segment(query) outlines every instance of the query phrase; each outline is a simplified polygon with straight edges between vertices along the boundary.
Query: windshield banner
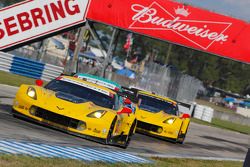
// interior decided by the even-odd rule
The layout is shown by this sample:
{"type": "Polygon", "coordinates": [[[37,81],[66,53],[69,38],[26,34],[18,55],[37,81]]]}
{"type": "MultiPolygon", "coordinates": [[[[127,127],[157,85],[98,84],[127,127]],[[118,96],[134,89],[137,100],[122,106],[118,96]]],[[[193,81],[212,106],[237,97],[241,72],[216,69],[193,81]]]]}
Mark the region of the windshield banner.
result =
{"type": "Polygon", "coordinates": [[[250,63],[250,48],[247,40],[250,39],[250,25],[243,21],[198,8],[168,0],[154,0],[156,1],[148,0],[128,0],[124,1],[120,0],[91,0],[90,9],[87,15],[88,19],[107,24],[144,35],[167,41],[176,44],[192,48],[217,55],[243,62],[250,63]]]}
{"type": "Polygon", "coordinates": [[[0,50],[2,50],[21,43],[34,39],[74,26],[85,22],[87,9],[89,4],[89,0],[27,0],[2,9],[0,9],[0,50]]]}

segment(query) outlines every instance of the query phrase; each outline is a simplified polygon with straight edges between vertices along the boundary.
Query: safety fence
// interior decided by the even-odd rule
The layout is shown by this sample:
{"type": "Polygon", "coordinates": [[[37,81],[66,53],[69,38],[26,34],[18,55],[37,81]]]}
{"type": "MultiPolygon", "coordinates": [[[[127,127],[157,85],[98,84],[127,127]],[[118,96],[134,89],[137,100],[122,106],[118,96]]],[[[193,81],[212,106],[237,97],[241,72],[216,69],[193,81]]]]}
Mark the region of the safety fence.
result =
{"type": "Polygon", "coordinates": [[[0,70],[3,71],[28,77],[37,79],[41,79],[47,81],[48,81],[60,75],[63,71],[63,67],[60,67],[49,64],[47,64],[40,62],[21,57],[2,52],[0,52],[0,70]]]}
{"type": "Polygon", "coordinates": [[[166,96],[181,102],[186,103],[194,102],[197,95],[198,90],[202,88],[202,84],[203,85],[201,81],[191,76],[183,74],[175,69],[170,67],[162,66],[155,63],[150,63],[145,67],[144,71],[140,77],[140,78],[136,84],[136,86],[142,88],[142,89],[152,91],[158,94],[166,96]]]}

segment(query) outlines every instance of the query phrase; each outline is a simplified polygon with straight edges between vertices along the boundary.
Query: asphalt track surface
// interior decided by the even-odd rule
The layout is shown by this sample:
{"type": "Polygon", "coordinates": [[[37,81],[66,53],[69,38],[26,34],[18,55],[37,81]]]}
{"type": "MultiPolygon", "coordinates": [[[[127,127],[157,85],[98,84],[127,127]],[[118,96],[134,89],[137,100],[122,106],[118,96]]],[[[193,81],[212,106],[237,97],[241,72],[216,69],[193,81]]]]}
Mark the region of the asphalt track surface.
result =
{"type": "Polygon", "coordinates": [[[140,134],[135,134],[132,139],[129,146],[126,150],[118,147],[105,145],[88,140],[46,127],[27,121],[15,118],[14,119],[11,113],[11,104],[17,88],[3,85],[0,85],[0,140],[10,140],[40,143],[60,145],[65,146],[76,146],[116,150],[129,152],[133,154],[147,156],[177,157],[204,159],[239,160],[244,160],[248,149],[250,146],[250,136],[248,135],[212,127],[196,124],[191,122],[187,136],[184,144],[177,144],[162,140],[140,134]]]}

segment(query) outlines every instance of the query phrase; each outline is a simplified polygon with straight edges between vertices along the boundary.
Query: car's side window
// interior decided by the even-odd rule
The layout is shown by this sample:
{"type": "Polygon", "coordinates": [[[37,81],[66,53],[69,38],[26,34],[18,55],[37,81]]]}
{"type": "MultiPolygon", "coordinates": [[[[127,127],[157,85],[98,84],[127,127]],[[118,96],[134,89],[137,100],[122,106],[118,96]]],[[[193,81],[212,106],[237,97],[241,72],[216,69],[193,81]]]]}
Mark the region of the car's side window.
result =
{"type": "Polygon", "coordinates": [[[115,106],[115,110],[119,110],[122,106],[123,104],[123,100],[121,96],[115,95],[115,99],[116,97],[115,102],[116,100],[115,104],[116,108],[115,106]]]}

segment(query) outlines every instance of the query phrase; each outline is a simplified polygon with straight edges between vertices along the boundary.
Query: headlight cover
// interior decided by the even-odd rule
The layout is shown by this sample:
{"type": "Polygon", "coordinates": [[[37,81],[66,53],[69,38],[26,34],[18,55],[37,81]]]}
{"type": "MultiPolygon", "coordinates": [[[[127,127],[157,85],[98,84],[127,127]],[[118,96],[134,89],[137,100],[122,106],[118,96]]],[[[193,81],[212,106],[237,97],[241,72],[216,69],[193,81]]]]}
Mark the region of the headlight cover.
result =
{"type": "Polygon", "coordinates": [[[176,118],[169,118],[162,123],[164,123],[172,125],[174,123],[175,119],[176,118]]]}
{"type": "Polygon", "coordinates": [[[37,100],[37,95],[35,89],[33,87],[29,87],[27,91],[27,95],[31,98],[35,100],[37,100]]]}
{"type": "Polygon", "coordinates": [[[98,119],[102,117],[104,114],[105,116],[106,111],[104,110],[99,110],[95,111],[87,115],[87,117],[93,118],[97,118],[98,119]]]}

